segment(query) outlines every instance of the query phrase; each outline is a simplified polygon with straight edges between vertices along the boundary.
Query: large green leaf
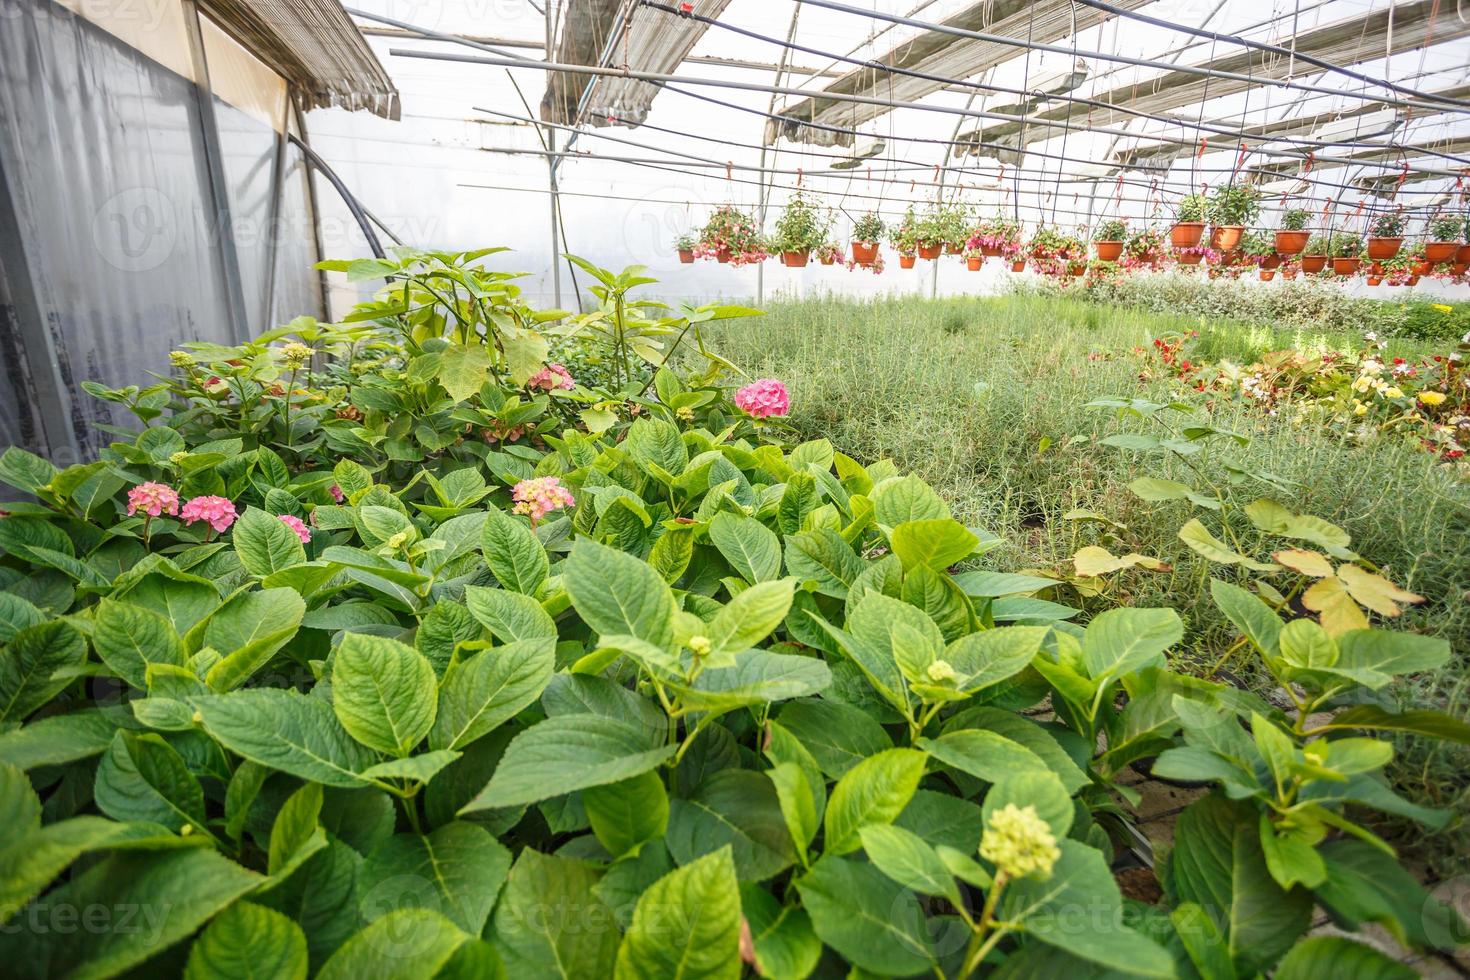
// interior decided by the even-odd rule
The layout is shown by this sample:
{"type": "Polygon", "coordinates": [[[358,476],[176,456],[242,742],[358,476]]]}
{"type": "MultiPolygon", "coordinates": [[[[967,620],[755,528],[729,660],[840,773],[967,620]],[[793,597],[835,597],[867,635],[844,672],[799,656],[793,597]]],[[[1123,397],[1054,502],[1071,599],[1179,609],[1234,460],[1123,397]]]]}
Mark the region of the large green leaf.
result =
{"type": "Polygon", "coordinates": [[[892,550],[900,559],[906,570],[922,565],[940,572],[969,557],[979,543],[979,539],[960,523],[949,518],[906,521],[894,527],[889,536],[892,550]]]}
{"type": "Polygon", "coordinates": [[[737,657],[735,666],[703,670],[692,686],[670,683],[669,688],[679,693],[684,708],[722,713],[743,706],[751,706],[813,695],[826,689],[831,683],[831,671],[823,660],[812,656],[770,653],[764,650],[750,650],[737,657]]]}
{"type": "Polygon", "coordinates": [[[739,893],[731,852],[726,847],[675,870],[654,883],[640,897],[630,926],[617,952],[615,980],[696,980],[701,977],[734,980],[741,975],[740,939],[742,919],[739,893]]]}
{"type": "Polygon", "coordinates": [[[328,703],[322,698],[303,696],[293,691],[265,688],[244,690],[225,695],[197,698],[193,702],[200,714],[205,730],[231,751],[258,764],[328,786],[358,788],[366,782],[357,774],[376,761],[372,753],[352,738],[342,726],[328,703]]]}
{"type": "Polygon", "coordinates": [[[185,980],[305,980],[308,972],[308,950],[305,936],[300,926],[281,913],[249,902],[238,901],[214,918],[191,947],[184,975],[185,980]]]}
{"type": "Polygon", "coordinates": [[[438,379],[452,399],[459,403],[465,401],[475,394],[488,379],[492,363],[491,355],[487,346],[479,342],[471,344],[451,344],[440,353],[438,379]]]}
{"type": "Polygon", "coordinates": [[[755,646],[763,640],[785,619],[793,598],[794,581],[789,579],[756,583],[738,594],[725,606],[718,611],[707,626],[706,633],[711,642],[712,654],[736,654],[755,646]]]}
{"type": "Polygon", "coordinates": [[[796,859],[795,849],[781,810],[775,786],[766,774],[742,769],[724,769],[706,778],[688,798],[676,798],[671,803],[666,842],[670,852],[679,863],[684,864],[728,846],[731,850],[737,875],[741,880],[758,881],[767,879],[790,867],[796,859]]]}
{"type": "Polygon", "coordinates": [[[469,585],[465,590],[465,603],[474,619],[490,631],[492,635],[506,643],[523,640],[544,639],[556,640],[557,632],[555,622],[540,604],[531,596],[503,589],[495,589],[469,585]]]}
{"type": "Polygon", "coordinates": [[[927,924],[916,896],[872,865],[829,855],[818,862],[811,871],[795,882],[817,935],[850,963],[865,970],[887,976],[908,976],[932,970],[933,956],[927,924]]]}
{"type": "Polygon", "coordinates": [[[844,599],[850,586],[863,571],[862,561],[845,540],[831,528],[822,527],[790,536],[786,540],[785,559],[788,573],[804,583],[811,583],[818,593],[844,599]]]}
{"type": "Polygon", "coordinates": [[[246,570],[259,579],[288,568],[302,564],[306,561],[303,545],[296,533],[278,517],[259,507],[248,507],[233,526],[231,535],[237,557],[246,570]]]}
{"type": "Polygon", "coordinates": [[[1282,960],[1273,977],[1277,980],[1341,980],[1349,977],[1353,980],[1415,980],[1421,975],[1408,965],[1391,958],[1371,946],[1338,936],[1313,936],[1295,946],[1282,960]]]}
{"type": "Polygon", "coordinates": [[[262,883],[263,879],[207,848],[194,847],[162,851],[116,852],[52,891],[33,907],[39,914],[20,913],[15,928],[0,938],[0,950],[8,975],[17,978],[42,977],[103,978],[117,975],[143,963],[192,934],[218,912],[262,883]],[[105,909],[108,917],[100,927],[95,916],[85,930],[54,928],[53,911],[61,909],[105,909]]]}
{"type": "Polygon", "coordinates": [[[1094,618],[1088,625],[1082,641],[1082,655],[1090,677],[1100,685],[1137,671],[1152,664],[1162,665],[1164,652],[1183,638],[1183,623],[1173,609],[1120,608],[1105,611],[1094,618]]]}
{"type": "Polygon", "coordinates": [[[921,738],[915,744],[940,762],[990,783],[995,783],[1005,779],[1049,770],[1046,762],[1032,750],[1017,742],[991,731],[974,729],[963,729],[944,733],[938,738],[921,738]]]}
{"type": "Polygon", "coordinates": [[[640,417],[631,424],[623,444],[636,463],[656,474],[661,472],[675,477],[682,474],[689,461],[689,455],[676,426],[669,422],[649,417],[640,417]]]}
{"type": "Polygon", "coordinates": [[[258,893],[257,901],[287,915],[300,924],[306,935],[311,964],[315,969],[360,928],[356,889],[358,870],[364,859],[353,847],[336,839],[330,839],[325,847],[317,852],[283,882],[273,885],[268,892],[258,893]]]}
{"type": "Polygon", "coordinates": [[[619,940],[613,913],[593,891],[599,876],[591,866],[571,858],[544,855],[528,847],[521,852],[510,872],[503,895],[494,913],[493,937],[511,977],[555,977],[564,980],[583,980],[590,977],[612,976],[619,940]]]}
{"type": "Polygon", "coordinates": [[[958,907],[963,901],[952,875],[934,848],[922,838],[911,832],[889,824],[870,824],[859,830],[863,849],[876,867],[898,884],[922,894],[945,897],[958,907]]]}
{"type": "Polygon", "coordinates": [[[674,598],[666,582],[647,564],[631,555],[586,539],[577,540],[564,566],[565,586],[578,613],[587,625],[601,635],[632,635],[660,648],[667,647],[673,640],[674,598]]]}
{"type": "Polygon", "coordinates": [[[1005,626],[967,634],[950,643],[942,656],[956,671],[956,683],[959,690],[968,693],[979,691],[1008,679],[1026,668],[1036,656],[1051,628],[1042,626],[1005,626]]]}
{"type": "Polygon", "coordinates": [[[1248,638],[1260,652],[1269,657],[1277,657],[1283,624],[1274,611],[1254,594],[1238,586],[1213,578],[1210,587],[1213,600],[1242,634],[1248,638]]]}
{"type": "Polygon", "coordinates": [[[421,980],[425,977],[433,977],[451,958],[459,947],[471,938],[445,916],[426,908],[408,908],[392,912],[375,920],[344,943],[327,961],[317,975],[317,980],[421,980]]]}
{"type": "Polygon", "coordinates": [[[323,789],[318,783],[307,783],[290,795],[277,813],[271,829],[267,853],[267,869],[272,878],[278,881],[287,877],[313,855],[328,845],[326,835],[320,824],[320,816],[323,804],[323,789]]]}
{"type": "Polygon", "coordinates": [[[815,970],[823,950],[823,944],[813,930],[809,916],[800,904],[783,905],[761,887],[750,884],[741,884],[741,910],[749,929],[755,956],[755,969],[761,976],[781,980],[802,980],[815,970]]]}
{"type": "Polygon", "coordinates": [[[22,629],[44,622],[47,618],[46,614],[24,598],[9,591],[0,591],[0,644],[9,643],[16,633],[22,629]]]}
{"type": "Polygon", "coordinates": [[[722,511],[712,519],[709,526],[709,538],[721,554],[746,581],[754,583],[778,578],[781,571],[781,546],[778,537],[756,519],[722,511]]]}
{"type": "Polygon", "coordinates": [[[594,834],[606,850],[616,858],[635,851],[644,844],[664,834],[669,822],[669,799],[662,780],[657,773],[650,771],[618,782],[590,787],[582,791],[581,798],[594,834]]]}
{"type": "Polygon", "coordinates": [[[270,660],[272,656],[294,636],[305,613],[305,604],[299,593],[290,588],[280,587],[239,594],[211,616],[203,632],[202,644],[225,654],[210,670],[205,679],[212,690],[224,692],[239,686],[270,660]]]}
{"type": "Polygon", "coordinates": [[[861,847],[859,832],[866,825],[891,823],[902,811],[913,796],[927,764],[925,753],[911,749],[893,748],[883,751],[860,762],[839,779],[831,793],[825,813],[825,853],[841,855],[861,847]]]}
{"type": "Polygon", "coordinates": [[[1309,893],[1300,887],[1285,892],[1270,875],[1261,847],[1255,808],[1212,794],[1186,808],[1175,826],[1175,845],[1168,867],[1168,887],[1179,902],[1195,902],[1211,914],[1227,941],[1231,957],[1242,971],[1251,972],[1266,968],[1280,957],[1309,926],[1312,901],[1309,893]]]}
{"type": "Polygon", "coordinates": [[[48,701],[66,686],[68,678],[53,679],[56,672],[80,665],[86,655],[86,645],[80,633],[67,622],[56,620],[30,626],[18,631],[0,657],[0,722],[18,722],[48,701]]]}
{"type": "Polygon", "coordinates": [[[184,666],[185,658],[182,642],[172,623],[161,615],[144,607],[105,598],[98,604],[94,617],[92,641],[97,654],[112,671],[134,688],[147,690],[147,666],[156,663],[184,666]]]}
{"type": "Polygon", "coordinates": [[[882,525],[893,528],[907,521],[922,520],[936,520],[950,517],[949,508],[934,490],[915,474],[885,479],[876,485],[870,496],[874,506],[876,519],[882,525]]]}
{"type": "Polygon", "coordinates": [[[440,913],[471,935],[479,935],[487,922],[511,865],[511,852],[482,827],[466,822],[451,822],[425,835],[407,833],[394,835],[377,846],[365,859],[358,880],[359,905],[364,921],[372,921],[402,908],[424,908],[440,913]]]}
{"type": "Polygon", "coordinates": [[[592,715],[575,714],[548,718],[514,737],[489,783],[461,812],[468,812],[530,804],[592,786],[616,782],[653,769],[672,755],[678,746],[662,745],[651,738],[649,732],[628,722],[592,715]]]}
{"type": "Polygon", "coordinates": [[[516,642],[485,650],[450,665],[440,685],[437,717],[428,735],[431,749],[460,749],[503,724],[538,699],[549,682],[555,667],[555,644],[550,638],[516,642]]]}
{"type": "Polygon", "coordinates": [[[549,571],[549,562],[544,548],[532,532],[515,518],[497,511],[492,511],[484,523],[481,539],[481,546],[488,566],[502,587],[530,596],[535,596],[546,579],[549,571]]]}
{"type": "Polygon", "coordinates": [[[435,720],[437,708],[437,687],[433,667],[421,653],[393,639],[360,633],[346,633],[334,656],[332,676],[332,706],[344,729],[358,741],[379,752],[399,757],[407,755],[428,733],[435,720]]]}
{"type": "Polygon", "coordinates": [[[1322,666],[1321,670],[1350,679],[1374,690],[1384,687],[1397,675],[1431,671],[1448,662],[1451,652],[1448,640],[1400,631],[1378,630],[1350,630],[1337,638],[1339,655],[1334,664],[1322,666]]]}
{"type": "Polygon", "coordinates": [[[203,790],[179,753],[157,735],[119,731],[99,764],[94,785],[94,796],[99,809],[115,820],[157,823],[177,831],[188,825],[192,830],[204,830],[206,817],[203,790]]]}
{"type": "Polygon", "coordinates": [[[860,709],[840,702],[814,699],[803,699],[784,705],[778,718],[781,725],[793,734],[812,755],[825,775],[835,780],[864,759],[892,747],[891,739],[880,725],[860,709]]]}
{"type": "Polygon", "coordinates": [[[1380,924],[1405,945],[1416,948],[1437,947],[1450,950],[1466,936],[1466,926],[1452,904],[1433,899],[1417,878],[1393,857],[1363,841],[1346,838],[1327,842],[1319,848],[1327,870],[1326,882],[1314,890],[1317,899],[1343,928],[1355,930],[1370,922],[1380,924]]]}

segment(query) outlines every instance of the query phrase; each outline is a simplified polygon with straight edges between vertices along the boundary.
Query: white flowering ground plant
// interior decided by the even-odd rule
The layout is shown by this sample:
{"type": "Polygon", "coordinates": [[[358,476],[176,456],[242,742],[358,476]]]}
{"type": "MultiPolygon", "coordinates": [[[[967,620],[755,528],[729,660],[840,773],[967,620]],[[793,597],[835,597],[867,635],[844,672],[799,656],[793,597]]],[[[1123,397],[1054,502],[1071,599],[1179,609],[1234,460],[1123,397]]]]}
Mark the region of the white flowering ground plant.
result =
{"type": "MultiPolygon", "coordinates": [[[[331,409],[285,431],[191,410],[196,387],[164,388],[142,433],[125,433],[94,462],[62,469],[14,447],[0,455],[0,479],[17,491],[0,522],[0,925],[7,975],[764,977],[1114,974],[1145,977],[1244,976],[1301,960],[1331,976],[1388,961],[1353,939],[1293,944],[1307,923],[1294,911],[1316,897],[1349,928],[1374,919],[1427,948],[1444,933],[1414,926],[1424,892],[1338,810],[1348,800],[1391,806],[1374,773],[1384,754],[1358,731],[1397,728],[1461,738],[1462,725],[1431,713],[1336,711],[1341,686],[1432,667],[1438,650],[1383,630],[1318,634],[1244,607],[1247,634],[1299,689],[1305,714],[1286,714],[1229,687],[1171,671],[1170,655],[1189,641],[1172,609],[1116,608],[1089,619],[1059,601],[1060,579],[987,568],[997,538],[959,522],[929,485],[884,460],[862,463],[820,439],[792,444],[780,426],[793,394],[771,377],[730,389],[703,357],[691,374],[661,362],[644,394],[624,394],[615,426],[549,404],[581,385],[550,362],[508,377],[443,355],[492,336],[431,317],[407,331],[391,305],[357,322],[374,326],[313,345],[303,328],[262,342],[254,360],[288,370],[311,345],[331,409]],[[1182,820],[1174,853],[1158,863],[1166,898],[1150,906],[1124,901],[1111,870],[1130,811],[1112,776],[1130,760],[1224,785],[1182,820]],[[497,418],[534,427],[535,438],[488,444],[473,431],[514,399],[536,411],[497,418]],[[472,434],[427,452],[438,420],[472,434]],[[145,929],[92,911],[143,910],[145,929]]],[[[647,277],[598,271],[603,307],[647,277]]],[[[532,315],[538,335],[568,326],[532,315]]]]}

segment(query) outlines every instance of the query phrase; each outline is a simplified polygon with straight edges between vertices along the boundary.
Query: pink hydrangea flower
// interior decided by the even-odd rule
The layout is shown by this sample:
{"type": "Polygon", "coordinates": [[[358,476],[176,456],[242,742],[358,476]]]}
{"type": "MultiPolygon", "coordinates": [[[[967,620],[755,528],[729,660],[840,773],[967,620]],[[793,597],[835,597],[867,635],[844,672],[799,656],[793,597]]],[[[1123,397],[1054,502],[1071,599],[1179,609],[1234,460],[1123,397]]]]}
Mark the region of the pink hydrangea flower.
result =
{"type": "Polygon", "coordinates": [[[789,411],[789,394],[783,383],[774,379],[761,379],[739,389],[735,395],[735,405],[750,415],[757,418],[786,415],[789,411]]]}
{"type": "Polygon", "coordinates": [[[199,521],[205,521],[218,533],[223,533],[232,525],[238,515],[232,502],[221,496],[202,496],[193,498],[183,505],[180,515],[186,525],[199,521]]]}
{"type": "Polygon", "coordinates": [[[310,542],[311,533],[305,524],[298,518],[292,515],[283,514],[277,515],[281,522],[293,531],[303,544],[310,542]]]}
{"type": "Polygon", "coordinates": [[[529,516],[533,526],[544,516],[553,511],[575,505],[575,500],[570,491],[555,477],[544,477],[521,481],[513,487],[512,496],[515,503],[512,509],[514,513],[529,516]]]}
{"type": "Polygon", "coordinates": [[[128,493],[127,516],[133,516],[139,509],[149,517],[158,517],[164,514],[175,515],[179,514],[179,499],[176,491],[167,485],[155,482],[145,482],[131,488],[128,493]]]}
{"type": "Polygon", "coordinates": [[[338,504],[342,504],[345,500],[345,495],[338,484],[334,484],[330,486],[329,491],[334,500],[338,504]]]}
{"type": "Polygon", "coordinates": [[[567,369],[559,363],[547,363],[544,368],[530,378],[527,383],[528,389],[545,391],[562,390],[568,390],[575,387],[575,382],[567,369]]]}

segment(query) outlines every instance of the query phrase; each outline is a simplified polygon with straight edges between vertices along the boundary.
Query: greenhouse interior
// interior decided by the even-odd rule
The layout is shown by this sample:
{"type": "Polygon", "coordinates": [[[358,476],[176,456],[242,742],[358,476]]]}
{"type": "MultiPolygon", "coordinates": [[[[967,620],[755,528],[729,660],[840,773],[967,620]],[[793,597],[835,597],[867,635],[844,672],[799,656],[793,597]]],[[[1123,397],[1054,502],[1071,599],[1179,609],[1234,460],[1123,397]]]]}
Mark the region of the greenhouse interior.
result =
{"type": "Polygon", "coordinates": [[[1470,7],[1453,0],[0,0],[0,955],[13,978],[818,978],[1308,980],[1470,978],[1470,7]]]}

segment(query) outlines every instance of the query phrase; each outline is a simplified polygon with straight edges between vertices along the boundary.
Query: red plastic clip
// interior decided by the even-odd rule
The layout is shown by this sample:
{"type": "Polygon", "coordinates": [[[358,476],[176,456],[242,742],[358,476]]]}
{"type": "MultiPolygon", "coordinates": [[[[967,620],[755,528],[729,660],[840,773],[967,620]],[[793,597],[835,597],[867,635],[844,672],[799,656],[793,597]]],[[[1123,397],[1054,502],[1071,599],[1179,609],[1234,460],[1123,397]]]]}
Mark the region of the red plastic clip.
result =
{"type": "Polygon", "coordinates": [[[1314,152],[1309,150],[1306,157],[1305,167],[1302,173],[1306,174],[1311,172],[1314,166],[1314,152]]]}
{"type": "Polygon", "coordinates": [[[679,9],[682,14],[692,14],[695,5],[691,2],[680,2],[679,9]]]}
{"type": "Polygon", "coordinates": [[[797,167],[797,176],[796,185],[799,189],[801,187],[803,178],[803,168],[797,167]]]}
{"type": "Polygon", "coordinates": [[[727,181],[731,181],[733,178],[732,174],[733,168],[733,161],[727,161],[726,166],[726,177],[727,181]]]}
{"type": "Polygon", "coordinates": [[[1199,147],[1196,157],[1196,159],[1202,158],[1206,151],[1208,142],[1207,138],[1202,137],[1200,140],[1199,147]]]}

